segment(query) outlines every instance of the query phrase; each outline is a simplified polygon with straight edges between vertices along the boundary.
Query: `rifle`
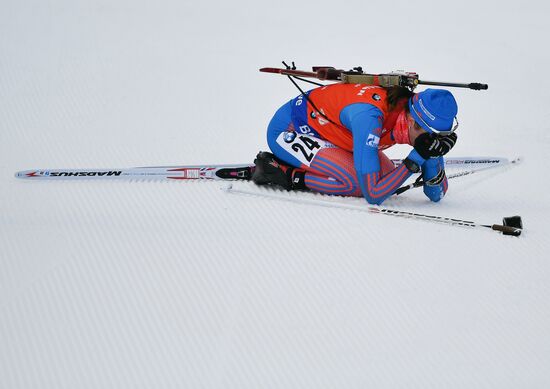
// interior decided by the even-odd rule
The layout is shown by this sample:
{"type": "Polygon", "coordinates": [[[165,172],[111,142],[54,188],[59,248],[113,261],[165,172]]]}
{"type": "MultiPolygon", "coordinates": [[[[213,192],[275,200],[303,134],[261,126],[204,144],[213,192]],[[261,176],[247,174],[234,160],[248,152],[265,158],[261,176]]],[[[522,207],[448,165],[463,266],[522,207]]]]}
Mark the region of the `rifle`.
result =
{"type": "Polygon", "coordinates": [[[266,67],[260,69],[260,72],[273,73],[296,77],[300,77],[313,78],[325,81],[335,81],[352,84],[363,84],[380,86],[385,87],[399,86],[408,88],[412,91],[419,85],[445,86],[450,87],[466,88],[474,90],[487,90],[489,85],[480,83],[457,83],[419,80],[419,74],[412,72],[398,71],[382,74],[373,74],[365,73],[361,67],[356,67],[351,70],[347,71],[329,66],[319,66],[313,67],[311,72],[307,71],[297,70],[293,62],[292,68],[283,62],[287,69],[266,67]]]}

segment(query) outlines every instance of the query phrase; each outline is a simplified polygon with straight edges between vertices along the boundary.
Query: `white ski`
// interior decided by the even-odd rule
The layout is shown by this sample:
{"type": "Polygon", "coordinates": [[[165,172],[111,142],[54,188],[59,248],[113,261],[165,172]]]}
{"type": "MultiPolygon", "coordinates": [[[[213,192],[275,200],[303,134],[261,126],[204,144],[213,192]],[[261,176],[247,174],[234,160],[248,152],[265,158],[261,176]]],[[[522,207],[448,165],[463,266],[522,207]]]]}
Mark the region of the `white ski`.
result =
{"type": "MultiPolygon", "coordinates": [[[[15,174],[16,178],[36,180],[70,180],[85,179],[89,180],[122,179],[163,180],[187,180],[194,179],[207,180],[250,179],[254,168],[253,164],[246,163],[242,164],[212,165],[192,165],[122,168],[106,168],[100,169],[96,168],[86,169],[37,169],[20,171],[15,174]]],[[[509,159],[502,157],[451,157],[445,159],[445,168],[462,167],[479,167],[509,164],[509,159]]],[[[402,159],[391,159],[396,166],[402,163],[402,159]]]]}
{"type": "Polygon", "coordinates": [[[39,180],[70,180],[81,179],[94,180],[117,179],[165,180],[201,180],[250,179],[254,166],[249,164],[235,164],[233,165],[206,165],[184,166],[146,167],[125,168],[119,169],[115,168],[99,169],[41,169],[21,171],[16,173],[15,177],[24,179],[39,180]]]}

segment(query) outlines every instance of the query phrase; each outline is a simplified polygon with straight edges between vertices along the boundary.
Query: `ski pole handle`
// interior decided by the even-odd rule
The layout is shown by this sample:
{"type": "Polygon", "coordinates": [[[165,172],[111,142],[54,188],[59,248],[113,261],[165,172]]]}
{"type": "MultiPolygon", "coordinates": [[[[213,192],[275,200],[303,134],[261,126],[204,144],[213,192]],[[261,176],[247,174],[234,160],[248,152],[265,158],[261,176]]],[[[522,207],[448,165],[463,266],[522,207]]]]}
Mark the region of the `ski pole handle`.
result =
{"type": "Polygon", "coordinates": [[[510,226],[506,226],[497,224],[493,224],[493,225],[489,227],[494,230],[502,232],[504,235],[519,236],[521,235],[522,229],[520,228],[510,226]]]}

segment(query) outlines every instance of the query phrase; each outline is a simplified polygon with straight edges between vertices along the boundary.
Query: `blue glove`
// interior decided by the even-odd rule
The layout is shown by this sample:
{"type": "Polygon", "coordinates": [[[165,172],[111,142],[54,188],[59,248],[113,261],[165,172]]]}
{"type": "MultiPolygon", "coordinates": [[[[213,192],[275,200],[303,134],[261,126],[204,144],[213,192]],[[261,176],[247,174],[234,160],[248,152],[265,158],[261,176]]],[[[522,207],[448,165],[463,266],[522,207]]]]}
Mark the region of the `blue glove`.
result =
{"type": "Polygon", "coordinates": [[[447,179],[445,173],[443,156],[438,158],[433,158],[426,160],[422,166],[422,175],[424,183],[423,188],[424,193],[431,201],[438,202],[444,197],[448,187],[447,179]]]}

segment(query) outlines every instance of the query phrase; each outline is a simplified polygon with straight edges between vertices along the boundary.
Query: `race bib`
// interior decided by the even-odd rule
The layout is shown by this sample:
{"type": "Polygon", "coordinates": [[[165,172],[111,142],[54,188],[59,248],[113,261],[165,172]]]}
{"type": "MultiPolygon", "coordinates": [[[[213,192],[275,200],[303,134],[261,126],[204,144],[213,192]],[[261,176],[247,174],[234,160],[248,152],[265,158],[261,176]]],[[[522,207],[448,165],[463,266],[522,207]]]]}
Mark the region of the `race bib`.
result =
{"type": "Polygon", "coordinates": [[[300,161],[304,165],[309,166],[316,154],[321,150],[325,148],[335,148],[333,144],[322,139],[306,135],[303,135],[293,131],[289,131],[283,132],[277,137],[276,143],[286,151],[300,161]]]}

